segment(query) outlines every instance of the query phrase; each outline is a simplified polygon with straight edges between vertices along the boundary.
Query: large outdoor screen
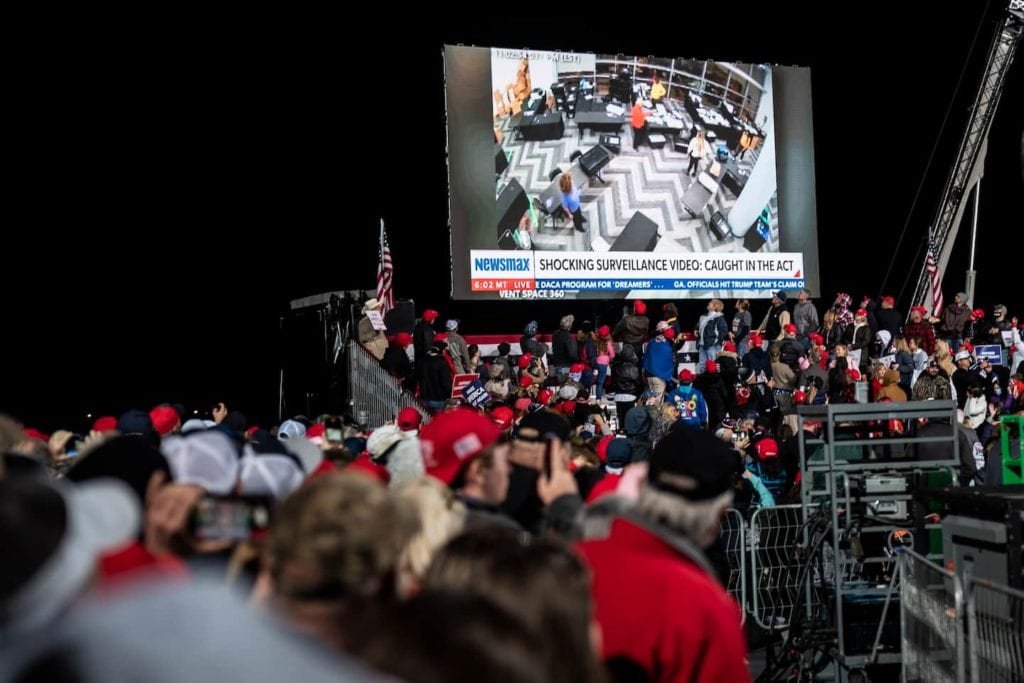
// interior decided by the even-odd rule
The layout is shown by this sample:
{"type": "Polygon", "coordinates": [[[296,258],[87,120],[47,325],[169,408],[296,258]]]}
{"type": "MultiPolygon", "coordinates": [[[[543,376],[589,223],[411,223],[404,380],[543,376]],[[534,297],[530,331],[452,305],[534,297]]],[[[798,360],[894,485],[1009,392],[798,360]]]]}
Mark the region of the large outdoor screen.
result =
{"type": "Polygon", "coordinates": [[[768,297],[773,290],[806,287],[818,293],[818,260],[809,69],[686,59],[446,46],[444,53],[446,92],[453,298],[701,298],[768,297]]]}

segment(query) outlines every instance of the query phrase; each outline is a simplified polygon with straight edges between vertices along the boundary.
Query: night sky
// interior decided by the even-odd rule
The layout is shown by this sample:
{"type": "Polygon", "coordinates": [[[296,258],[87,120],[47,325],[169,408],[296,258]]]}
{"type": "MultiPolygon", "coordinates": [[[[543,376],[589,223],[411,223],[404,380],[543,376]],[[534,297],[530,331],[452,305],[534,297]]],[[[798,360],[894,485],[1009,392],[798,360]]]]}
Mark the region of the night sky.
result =
{"type": "MultiPolygon", "coordinates": [[[[457,43],[794,64],[812,67],[822,291],[878,294],[900,231],[910,215],[909,230],[885,292],[898,294],[909,268],[913,273],[900,305],[905,311],[920,263],[910,262],[935,214],[940,192],[961,138],[1002,1],[945,14],[941,9],[923,17],[888,2],[873,16],[859,4],[828,5],[805,16],[773,7],[716,13],[675,5],[662,17],[630,9],[601,20],[575,8],[562,18],[551,7],[546,20],[436,19],[450,28],[404,40],[386,15],[362,26],[310,20],[298,28],[267,19],[254,28],[240,24],[201,31],[160,29],[40,47],[26,66],[26,96],[9,100],[24,124],[9,130],[20,150],[8,196],[19,209],[8,214],[7,229],[24,246],[5,249],[5,368],[0,408],[47,430],[66,424],[81,428],[86,413],[109,413],[174,400],[200,410],[223,398],[263,420],[275,414],[280,357],[279,320],[290,299],[327,290],[374,288],[378,219],[389,226],[398,296],[462,319],[464,332],[517,332],[531,318],[548,330],[566,309],[583,318],[607,318],[617,307],[610,304],[477,303],[450,302],[441,45],[457,43]],[[980,21],[981,31],[957,98],[953,93],[980,21]],[[851,13],[837,25],[835,12],[851,13]],[[940,135],[950,100],[955,103],[940,135]]],[[[1022,70],[1018,54],[992,131],[980,216],[977,303],[988,309],[998,300],[1024,315],[1021,285],[1021,180],[1022,70]]],[[[948,299],[962,287],[969,239],[965,229],[957,242],[944,289],[948,299]]],[[[684,307],[684,321],[693,322],[703,302],[684,307]]]]}

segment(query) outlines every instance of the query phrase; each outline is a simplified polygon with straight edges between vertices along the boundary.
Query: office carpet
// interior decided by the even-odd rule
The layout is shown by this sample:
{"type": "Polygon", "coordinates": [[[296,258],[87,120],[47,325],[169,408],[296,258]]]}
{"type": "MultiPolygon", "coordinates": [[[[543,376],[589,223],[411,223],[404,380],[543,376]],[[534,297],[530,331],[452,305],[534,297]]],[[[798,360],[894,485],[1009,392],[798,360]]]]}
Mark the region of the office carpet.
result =
{"type": "MultiPolygon", "coordinates": [[[[685,174],[689,158],[673,149],[671,140],[660,150],[644,145],[634,152],[631,128],[627,124],[621,134],[621,150],[601,172],[604,182],[594,179],[581,191],[581,208],[587,220],[585,233],[575,231],[571,220],[560,217],[555,220],[545,219],[534,234],[534,244],[537,249],[579,251],[608,249],[636,211],[641,211],[658,225],[664,244],[659,243],[658,251],[697,252],[746,252],[740,239],[729,236],[719,242],[707,228],[712,213],[719,210],[726,214],[736,199],[727,189],[721,187],[699,216],[694,219],[682,206],[682,198],[693,179],[685,174]]],[[[556,169],[563,171],[571,167],[570,156],[576,151],[584,152],[599,143],[599,134],[587,129],[581,137],[572,119],[566,119],[565,131],[559,139],[542,141],[510,140],[507,119],[501,123],[505,135],[504,148],[509,158],[509,166],[497,181],[496,195],[512,177],[520,183],[531,199],[540,195],[551,183],[550,174],[556,169]]],[[[771,228],[772,238],[761,251],[778,251],[778,226],[773,197],[771,228]]],[[[740,162],[741,167],[752,168],[756,152],[740,162]]]]}

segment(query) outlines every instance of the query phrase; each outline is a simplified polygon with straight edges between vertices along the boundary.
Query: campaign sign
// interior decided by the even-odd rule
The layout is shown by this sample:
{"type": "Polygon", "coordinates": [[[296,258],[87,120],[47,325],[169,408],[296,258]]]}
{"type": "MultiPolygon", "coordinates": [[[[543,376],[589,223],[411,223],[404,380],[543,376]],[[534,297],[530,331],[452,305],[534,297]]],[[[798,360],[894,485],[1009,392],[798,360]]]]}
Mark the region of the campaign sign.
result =
{"type": "Polygon", "coordinates": [[[480,381],[478,377],[462,389],[462,396],[472,407],[479,407],[484,405],[488,402],[490,398],[489,394],[480,381]]]}
{"type": "Polygon", "coordinates": [[[454,376],[451,398],[463,398],[463,389],[469,385],[475,380],[479,380],[479,374],[475,373],[468,373],[466,374],[458,374],[454,376]]]}
{"type": "Polygon", "coordinates": [[[983,359],[987,359],[992,365],[1002,365],[1002,360],[1001,349],[1000,345],[979,345],[974,347],[974,351],[976,358],[979,362],[983,359]]]}

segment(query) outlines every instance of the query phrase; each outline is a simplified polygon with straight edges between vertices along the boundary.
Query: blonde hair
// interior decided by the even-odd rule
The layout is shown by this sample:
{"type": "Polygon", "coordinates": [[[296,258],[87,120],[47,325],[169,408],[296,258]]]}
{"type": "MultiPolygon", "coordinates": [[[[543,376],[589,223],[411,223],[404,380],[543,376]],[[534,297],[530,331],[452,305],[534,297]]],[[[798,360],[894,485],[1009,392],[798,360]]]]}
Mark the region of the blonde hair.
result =
{"type": "Polygon", "coordinates": [[[466,512],[465,506],[457,500],[451,490],[436,479],[429,477],[423,477],[405,482],[394,491],[395,498],[404,504],[419,518],[420,530],[411,537],[401,552],[397,562],[399,592],[404,595],[412,592],[420,585],[435,554],[449,539],[460,533],[465,524],[466,512]]]}
{"type": "Polygon", "coordinates": [[[331,599],[341,600],[367,598],[381,590],[383,581],[395,567],[399,554],[417,530],[415,515],[392,497],[382,485],[360,474],[339,473],[322,476],[306,483],[284,501],[279,508],[266,550],[266,558],[275,593],[285,599],[309,600],[303,597],[330,588],[335,594],[331,599]]]}
{"type": "Polygon", "coordinates": [[[894,344],[895,350],[898,352],[910,352],[908,341],[903,337],[896,337],[894,344]]]}

